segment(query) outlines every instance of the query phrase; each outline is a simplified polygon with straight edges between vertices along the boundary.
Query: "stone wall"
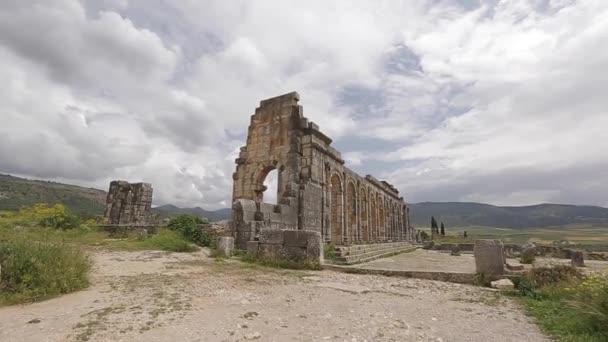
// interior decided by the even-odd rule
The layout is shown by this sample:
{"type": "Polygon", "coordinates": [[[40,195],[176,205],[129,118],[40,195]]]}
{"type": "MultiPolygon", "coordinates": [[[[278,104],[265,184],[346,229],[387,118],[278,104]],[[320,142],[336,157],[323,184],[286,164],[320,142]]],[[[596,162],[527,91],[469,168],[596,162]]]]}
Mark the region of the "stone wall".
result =
{"type": "Polygon", "coordinates": [[[267,228],[317,231],[324,241],[342,244],[411,240],[413,235],[409,222],[409,209],[395,187],[385,181],[379,180],[369,175],[362,177],[346,167],[340,153],[330,145],[332,140],[319,130],[319,126],[304,117],[302,106],[298,105],[299,95],[295,92],[262,101],[250,120],[246,145],[241,147],[239,156],[235,161],[237,166],[233,176],[233,225],[237,248],[245,248],[247,241],[254,241],[259,238],[260,229],[267,228]],[[265,190],[264,181],[271,170],[278,170],[277,205],[264,203],[263,198],[265,190]]]}
{"type": "Polygon", "coordinates": [[[115,180],[110,183],[104,215],[105,224],[112,225],[144,225],[154,224],[155,218],[151,211],[152,197],[153,190],[151,184],[147,183],[129,183],[125,181],[115,180]]]}
{"type": "Polygon", "coordinates": [[[320,233],[315,231],[299,230],[280,230],[268,228],[264,228],[260,230],[259,241],[247,241],[247,252],[259,257],[270,258],[270,259],[281,258],[296,261],[309,261],[323,263],[323,242],[320,233]]]}

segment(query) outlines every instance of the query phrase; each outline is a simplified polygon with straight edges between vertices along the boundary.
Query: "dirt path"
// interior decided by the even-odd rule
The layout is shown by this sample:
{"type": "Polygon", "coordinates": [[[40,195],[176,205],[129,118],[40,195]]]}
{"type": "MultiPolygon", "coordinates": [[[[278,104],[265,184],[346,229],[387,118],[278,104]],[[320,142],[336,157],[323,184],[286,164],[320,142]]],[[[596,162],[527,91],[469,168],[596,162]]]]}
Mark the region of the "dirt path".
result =
{"type": "Polygon", "coordinates": [[[53,341],[323,341],[547,341],[538,329],[514,304],[491,291],[470,286],[421,280],[345,274],[330,272],[299,272],[252,268],[237,262],[218,262],[208,258],[204,253],[186,254],[148,252],[99,252],[94,255],[95,265],[90,289],[32,305],[0,308],[0,342],[53,341]]]}

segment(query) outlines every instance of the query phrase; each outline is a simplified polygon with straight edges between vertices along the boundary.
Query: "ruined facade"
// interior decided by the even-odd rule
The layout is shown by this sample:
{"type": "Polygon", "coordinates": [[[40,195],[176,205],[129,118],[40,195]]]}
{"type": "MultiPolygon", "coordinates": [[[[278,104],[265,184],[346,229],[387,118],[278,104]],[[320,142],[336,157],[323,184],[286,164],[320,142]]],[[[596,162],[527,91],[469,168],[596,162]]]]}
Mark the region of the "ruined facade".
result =
{"type": "Polygon", "coordinates": [[[105,223],[109,225],[135,225],[140,226],[153,224],[155,218],[151,211],[152,197],[153,190],[151,184],[147,183],[129,183],[125,181],[114,180],[110,183],[104,215],[105,223]]]}
{"type": "Polygon", "coordinates": [[[241,148],[233,178],[233,228],[235,232],[236,243],[239,248],[245,248],[248,241],[258,240],[260,230],[264,228],[318,231],[324,241],[339,244],[353,244],[392,241],[411,240],[408,208],[396,188],[385,181],[379,180],[369,175],[362,177],[346,167],[340,153],[330,145],[332,140],[319,130],[319,126],[304,117],[302,106],[298,105],[299,95],[295,92],[261,101],[250,121],[246,145],[241,148]],[[263,203],[265,178],[271,170],[278,170],[277,204],[263,203]]]}

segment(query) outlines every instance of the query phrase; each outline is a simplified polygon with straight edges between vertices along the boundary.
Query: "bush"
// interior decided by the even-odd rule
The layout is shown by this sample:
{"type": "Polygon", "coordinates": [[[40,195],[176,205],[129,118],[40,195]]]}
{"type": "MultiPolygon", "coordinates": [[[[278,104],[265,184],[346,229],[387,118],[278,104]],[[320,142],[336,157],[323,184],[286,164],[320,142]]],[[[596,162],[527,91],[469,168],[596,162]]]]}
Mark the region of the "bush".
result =
{"type": "Polygon", "coordinates": [[[276,258],[256,256],[248,253],[241,257],[241,261],[253,264],[257,264],[263,266],[269,267],[286,269],[305,270],[322,270],[321,266],[318,261],[313,261],[305,259],[304,260],[296,261],[290,259],[275,257],[276,258]]]}
{"type": "Polygon", "coordinates": [[[334,261],[336,256],[335,253],[335,245],[332,241],[331,243],[325,245],[324,248],[324,258],[325,260],[334,261]]]}
{"type": "Polygon", "coordinates": [[[5,224],[12,225],[18,225],[34,227],[38,226],[47,227],[58,229],[68,229],[77,228],[80,226],[81,220],[79,216],[72,213],[64,206],[60,204],[52,206],[48,206],[45,204],[37,204],[33,206],[21,208],[18,213],[10,212],[4,212],[0,217],[5,224]]]}
{"type": "Polygon", "coordinates": [[[575,267],[563,265],[558,265],[553,267],[537,267],[525,272],[518,284],[518,289],[522,295],[534,297],[538,295],[537,290],[543,287],[549,286],[553,286],[574,281],[581,279],[582,275],[575,267]]]}
{"type": "Polygon", "coordinates": [[[179,233],[166,229],[162,229],[156,234],[145,240],[141,242],[144,248],[158,249],[167,251],[178,252],[192,252],[197,250],[197,247],[193,246],[190,242],[186,241],[179,233]]]}
{"type": "Polygon", "coordinates": [[[594,274],[588,277],[576,286],[571,289],[573,298],[568,303],[569,306],[589,319],[590,325],[597,331],[603,332],[608,334],[608,273],[602,274],[594,274]]]}
{"type": "Polygon", "coordinates": [[[187,240],[198,245],[207,247],[211,246],[212,242],[211,236],[200,229],[198,225],[206,223],[207,222],[199,217],[187,214],[183,214],[171,219],[167,227],[171,230],[175,231],[179,233],[187,240]]]}
{"type": "Polygon", "coordinates": [[[2,267],[0,282],[0,304],[5,304],[36,301],[71,292],[87,287],[89,284],[87,275],[90,267],[90,262],[81,250],[72,246],[59,242],[36,242],[23,238],[18,238],[0,242],[0,263],[2,267]]]}

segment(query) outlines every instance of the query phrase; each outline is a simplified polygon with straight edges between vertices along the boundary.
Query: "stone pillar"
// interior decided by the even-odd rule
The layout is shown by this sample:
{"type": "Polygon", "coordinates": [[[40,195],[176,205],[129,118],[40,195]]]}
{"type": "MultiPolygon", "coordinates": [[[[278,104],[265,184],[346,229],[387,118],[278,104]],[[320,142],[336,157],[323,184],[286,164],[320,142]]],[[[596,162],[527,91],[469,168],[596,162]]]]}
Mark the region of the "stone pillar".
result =
{"type": "Polygon", "coordinates": [[[484,239],[480,240],[475,240],[474,251],[476,269],[476,273],[479,273],[492,276],[493,275],[502,275],[504,272],[504,265],[505,261],[504,254],[504,248],[502,242],[499,240],[487,240],[484,239]]]}
{"type": "Polygon", "coordinates": [[[232,237],[219,237],[218,242],[218,250],[220,250],[226,257],[230,257],[234,248],[234,238],[232,237]]]}
{"type": "Polygon", "coordinates": [[[572,251],[571,254],[571,265],[574,267],[585,267],[584,260],[584,255],[582,251],[572,251]]]}

